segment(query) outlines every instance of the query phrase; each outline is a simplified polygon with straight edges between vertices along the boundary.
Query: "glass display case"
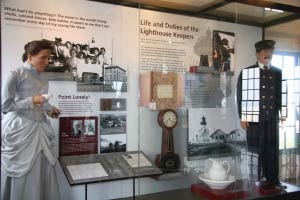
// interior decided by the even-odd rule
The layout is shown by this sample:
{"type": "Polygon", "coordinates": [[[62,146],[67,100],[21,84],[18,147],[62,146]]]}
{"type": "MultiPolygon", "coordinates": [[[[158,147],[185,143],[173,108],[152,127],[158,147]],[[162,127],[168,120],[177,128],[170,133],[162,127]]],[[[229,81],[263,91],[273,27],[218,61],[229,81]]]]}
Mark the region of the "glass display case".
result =
{"type": "MultiPolygon", "coordinates": [[[[210,6],[201,1],[191,3],[190,8],[201,10],[196,15],[194,11],[184,12],[162,5],[153,5],[157,9],[151,9],[142,1],[123,1],[119,4],[114,1],[81,1],[57,0],[52,4],[41,4],[36,0],[1,1],[1,25],[1,49],[1,83],[5,86],[6,76],[23,64],[20,60],[26,44],[33,40],[46,40],[52,45],[53,50],[42,78],[48,81],[47,101],[61,110],[58,119],[47,118],[54,132],[51,142],[52,154],[58,158],[55,166],[59,191],[61,199],[188,199],[253,199],[271,196],[275,198],[296,198],[300,193],[299,119],[300,77],[300,49],[293,49],[293,53],[284,51],[282,38],[269,27],[280,18],[289,17],[293,11],[287,6],[285,11],[280,13],[263,7],[268,4],[254,5],[229,0],[210,6]],[[272,47],[262,45],[263,50],[275,48],[272,61],[268,56],[270,74],[264,74],[263,67],[258,64],[260,49],[255,44],[262,39],[277,41],[272,47]]],[[[173,2],[172,6],[181,5],[173,2]]]]}

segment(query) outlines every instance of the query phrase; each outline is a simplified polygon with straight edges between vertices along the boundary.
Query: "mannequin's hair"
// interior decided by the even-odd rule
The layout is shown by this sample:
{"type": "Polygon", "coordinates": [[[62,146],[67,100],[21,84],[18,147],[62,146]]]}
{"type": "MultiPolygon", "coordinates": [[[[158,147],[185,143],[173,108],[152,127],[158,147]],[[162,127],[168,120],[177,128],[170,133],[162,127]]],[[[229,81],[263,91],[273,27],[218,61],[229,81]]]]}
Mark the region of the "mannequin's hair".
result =
{"type": "Polygon", "coordinates": [[[24,47],[25,52],[23,53],[22,57],[22,61],[25,62],[28,58],[29,55],[37,55],[40,51],[45,49],[52,50],[53,50],[53,47],[49,41],[45,40],[33,40],[35,41],[28,42],[24,47]]]}

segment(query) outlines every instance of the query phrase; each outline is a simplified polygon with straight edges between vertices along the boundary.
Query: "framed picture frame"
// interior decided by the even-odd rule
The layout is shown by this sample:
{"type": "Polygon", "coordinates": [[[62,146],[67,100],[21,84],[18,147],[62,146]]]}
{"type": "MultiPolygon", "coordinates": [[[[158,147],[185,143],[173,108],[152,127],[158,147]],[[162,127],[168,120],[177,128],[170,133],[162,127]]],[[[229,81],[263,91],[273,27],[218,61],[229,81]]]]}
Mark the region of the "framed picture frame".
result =
{"type": "Polygon", "coordinates": [[[76,117],[59,117],[59,156],[81,155],[88,154],[93,154],[98,153],[98,118],[94,116],[80,116],[76,117]]]}
{"type": "Polygon", "coordinates": [[[213,65],[214,69],[220,71],[224,72],[229,71],[234,71],[235,53],[235,33],[215,30],[213,32],[213,65]]]}

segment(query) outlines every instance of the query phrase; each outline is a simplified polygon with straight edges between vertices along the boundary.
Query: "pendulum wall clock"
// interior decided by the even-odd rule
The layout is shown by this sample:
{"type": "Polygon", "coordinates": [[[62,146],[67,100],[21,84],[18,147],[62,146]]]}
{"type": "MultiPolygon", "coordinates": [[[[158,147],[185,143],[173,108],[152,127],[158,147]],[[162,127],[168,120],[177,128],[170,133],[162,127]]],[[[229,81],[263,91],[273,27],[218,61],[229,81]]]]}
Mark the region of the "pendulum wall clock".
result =
{"type": "Polygon", "coordinates": [[[174,149],[173,130],[176,125],[177,125],[178,119],[178,115],[175,110],[171,109],[164,109],[159,112],[157,120],[159,125],[162,129],[162,141],[161,154],[156,155],[156,159],[155,162],[158,167],[162,169],[163,172],[169,172],[176,171],[179,169],[180,165],[180,160],[179,155],[174,153],[174,149]]]}

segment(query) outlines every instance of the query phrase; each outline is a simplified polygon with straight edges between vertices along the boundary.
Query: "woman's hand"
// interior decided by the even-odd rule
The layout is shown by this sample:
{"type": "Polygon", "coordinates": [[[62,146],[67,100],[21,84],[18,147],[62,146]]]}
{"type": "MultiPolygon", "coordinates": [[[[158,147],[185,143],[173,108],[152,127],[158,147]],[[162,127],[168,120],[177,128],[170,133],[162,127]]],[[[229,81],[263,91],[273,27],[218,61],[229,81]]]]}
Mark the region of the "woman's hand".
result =
{"type": "Polygon", "coordinates": [[[47,112],[47,115],[52,118],[58,118],[58,117],[60,114],[60,110],[58,108],[54,107],[53,108],[51,111],[47,112]]]}
{"type": "Polygon", "coordinates": [[[245,130],[247,130],[249,126],[249,123],[246,121],[240,121],[240,123],[241,127],[245,130]]]}
{"type": "Polygon", "coordinates": [[[46,102],[46,98],[44,96],[40,95],[37,95],[32,97],[33,104],[37,106],[41,106],[46,102]]]}

